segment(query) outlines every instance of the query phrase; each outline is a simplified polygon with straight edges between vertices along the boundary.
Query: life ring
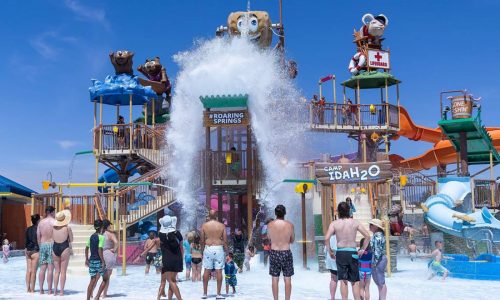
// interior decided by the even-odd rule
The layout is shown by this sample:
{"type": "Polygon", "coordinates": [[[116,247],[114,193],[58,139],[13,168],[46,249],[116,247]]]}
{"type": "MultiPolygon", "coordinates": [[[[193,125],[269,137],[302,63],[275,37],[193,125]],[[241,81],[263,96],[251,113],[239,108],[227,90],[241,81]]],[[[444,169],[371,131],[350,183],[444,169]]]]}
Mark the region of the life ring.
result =
{"type": "Polygon", "coordinates": [[[366,66],[366,56],[361,52],[357,52],[351,59],[348,68],[351,74],[355,75],[362,69],[366,66]]]}

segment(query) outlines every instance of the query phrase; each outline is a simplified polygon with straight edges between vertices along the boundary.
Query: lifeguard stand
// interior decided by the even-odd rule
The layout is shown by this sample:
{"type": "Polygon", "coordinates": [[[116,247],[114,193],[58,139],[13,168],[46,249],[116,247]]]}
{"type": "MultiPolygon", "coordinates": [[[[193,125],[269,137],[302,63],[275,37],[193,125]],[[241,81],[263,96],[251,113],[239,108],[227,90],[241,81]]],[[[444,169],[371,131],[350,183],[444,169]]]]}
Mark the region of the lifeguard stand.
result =
{"type": "Polygon", "coordinates": [[[253,210],[259,175],[257,152],[253,137],[250,123],[251,119],[247,104],[248,95],[220,95],[199,97],[204,107],[204,120],[206,145],[203,154],[203,180],[205,188],[206,205],[208,209],[217,209],[220,221],[227,219],[232,234],[237,227],[241,228],[246,224],[248,233],[252,232],[253,216],[253,210]]]}

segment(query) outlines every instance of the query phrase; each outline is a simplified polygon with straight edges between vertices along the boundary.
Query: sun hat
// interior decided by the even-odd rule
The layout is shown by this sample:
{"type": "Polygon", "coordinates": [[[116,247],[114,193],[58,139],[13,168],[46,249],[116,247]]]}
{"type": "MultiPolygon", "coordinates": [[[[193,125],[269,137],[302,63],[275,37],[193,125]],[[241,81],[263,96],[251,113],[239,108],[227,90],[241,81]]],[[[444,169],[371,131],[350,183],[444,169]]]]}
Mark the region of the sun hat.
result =
{"type": "Polygon", "coordinates": [[[177,222],[176,217],[171,217],[171,216],[166,215],[159,220],[160,226],[161,224],[160,233],[167,233],[167,234],[176,230],[174,226],[174,218],[175,218],[175,223],[177,222]]]}
{"type": "Polygon", "coordinates": [[[70,211],[65,209],[57,213],[55,217],[56,220],[53,226],[56,227],[65,226],[69,224],[71,220],[71,215],[70,211]]]}
{"type": "Polygon", "coordinates": [[[369,224],[377,227],[383,230],[384,230],[384,226],[383,221],[382,221],[379,219],[372,219],[369,223],[369,224]]]}

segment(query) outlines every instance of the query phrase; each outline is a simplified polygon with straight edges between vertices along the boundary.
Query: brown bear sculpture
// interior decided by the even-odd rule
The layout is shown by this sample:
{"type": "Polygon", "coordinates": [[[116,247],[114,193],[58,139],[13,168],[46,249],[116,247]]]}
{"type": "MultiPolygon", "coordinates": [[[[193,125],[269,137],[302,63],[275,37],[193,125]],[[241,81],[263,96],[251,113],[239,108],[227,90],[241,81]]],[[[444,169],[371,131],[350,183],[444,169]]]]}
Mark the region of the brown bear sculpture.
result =
{"type": "Polygon", "coordinates": [[[133,75],[133,60],[134,52],[129,51],[125,50],[119,50],[121,51],[112,52],[109,54],[111,62],[113,65],[115,69],[115,73],[116,75],[123,74],[133,75]]]}

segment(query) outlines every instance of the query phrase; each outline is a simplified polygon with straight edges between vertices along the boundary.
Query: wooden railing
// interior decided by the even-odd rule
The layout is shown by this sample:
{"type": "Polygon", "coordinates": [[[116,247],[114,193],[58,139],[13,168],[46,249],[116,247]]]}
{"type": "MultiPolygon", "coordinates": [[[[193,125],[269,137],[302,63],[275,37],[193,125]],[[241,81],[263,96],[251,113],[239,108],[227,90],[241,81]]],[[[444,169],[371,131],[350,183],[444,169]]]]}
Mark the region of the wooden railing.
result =
{"type": "Polygon", "coordinates": [[[52,193],[48,194],[39,194],[33,195],[32,208],[33,213],[37,213],[44,217],[45,213],[45,209],[49,206],[53,206],[57,212],[69,206],[72,216],[71,224],[76,224],[83,225],[92,224],[96,218],[102,219],[106,218],[112,220],[116,216],[113,210],[114,206],[113,204],[114,194],[75,195],[62,195],[58,193],[52,193]]]}
{"type": "Polygon", "coordinates": [[[123,124],[101,125],[95,128],[94,129],[94,149],[99,153],[100,153],[112,150],[137,150],[141,149],[158,150],[164,145],[164,128],[154,129],[141,123],[134,124],[123,124]]]}
{"type": "Polygon", "coordinates": [[[309,105],[309,121],[312,126],[317,125],[339,126],[340,127],[348,126],[364,128],[377,127],[388,127],[399,128],[399,110],[396,105],[388,104],[341,104],[327,103],[324,105],[309,105]]]}
{"type": "Polygon", "coordinates": [[[247,151],[211,151],[209,152],[205,152],[206,156],[205,157],[206,166],[210,165],[212,172],[212,179],[214,183],[218,181],[229,180],[234,180],[238,181],[247,179],[247,151]]]}
{"type": "Polygon", "coordinates": [[[485,207],[489,209],[498,208],[500,197],[498,191],[499,187],[497,183],[493,180],[475,179],[474,182],[474,204],[475,208],[480,208],[485,207]]]}

